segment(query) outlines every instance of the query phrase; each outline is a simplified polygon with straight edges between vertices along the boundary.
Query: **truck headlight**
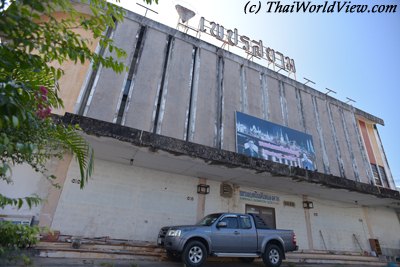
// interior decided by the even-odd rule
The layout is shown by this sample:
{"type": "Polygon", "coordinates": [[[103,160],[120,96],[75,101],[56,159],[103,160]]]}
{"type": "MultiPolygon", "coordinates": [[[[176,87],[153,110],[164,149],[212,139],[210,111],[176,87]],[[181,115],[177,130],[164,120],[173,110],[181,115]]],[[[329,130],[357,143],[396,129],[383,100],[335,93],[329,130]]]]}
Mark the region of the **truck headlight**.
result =
{"type": "Polygon", "coordinates": [[[167,236],[174,236],[179,237],[181,234],[181,230],[174,230],[170,229],[169,231],[168,229],[167,236]]]}

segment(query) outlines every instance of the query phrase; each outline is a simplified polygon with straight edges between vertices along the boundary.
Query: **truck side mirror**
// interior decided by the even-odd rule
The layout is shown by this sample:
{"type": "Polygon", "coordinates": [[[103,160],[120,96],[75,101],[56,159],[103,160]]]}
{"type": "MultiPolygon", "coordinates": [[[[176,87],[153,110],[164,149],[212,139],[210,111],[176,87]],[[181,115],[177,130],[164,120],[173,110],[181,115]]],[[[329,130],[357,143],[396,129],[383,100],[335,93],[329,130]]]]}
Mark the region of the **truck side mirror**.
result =
{"type": "Polygon", "coordinates": [[[226,228],[227,227],[227,223],[223,221],[220,221],[219,223],[218,221],[217,228],[226,228]]]}

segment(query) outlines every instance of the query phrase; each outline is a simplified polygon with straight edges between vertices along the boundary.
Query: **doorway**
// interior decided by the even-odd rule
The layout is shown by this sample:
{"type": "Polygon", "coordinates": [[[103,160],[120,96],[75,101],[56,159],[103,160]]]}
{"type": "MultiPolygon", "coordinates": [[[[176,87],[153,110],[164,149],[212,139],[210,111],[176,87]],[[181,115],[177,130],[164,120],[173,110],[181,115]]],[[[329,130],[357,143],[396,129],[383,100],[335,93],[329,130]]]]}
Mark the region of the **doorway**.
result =
{"type": "Polygon", "coordinates": [[[274,208],[258,206],[250,205],[245,204],[247,205],[245,207],[246,213],[251,213],[259,215],[264,221],[270,229],[276,229],[275,210],[274,208]]]}

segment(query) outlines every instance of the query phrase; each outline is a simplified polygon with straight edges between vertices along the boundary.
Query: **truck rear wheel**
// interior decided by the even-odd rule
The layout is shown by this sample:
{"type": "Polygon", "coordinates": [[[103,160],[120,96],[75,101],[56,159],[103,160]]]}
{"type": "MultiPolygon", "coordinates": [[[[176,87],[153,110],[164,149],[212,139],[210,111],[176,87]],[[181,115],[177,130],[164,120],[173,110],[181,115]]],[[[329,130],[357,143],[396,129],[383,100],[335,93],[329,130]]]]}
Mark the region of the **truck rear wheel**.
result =
{"type": "Polygon", "coordinates": [[[189,267],[198,267],[202,265],[205,261],[207,257],[207,251],[204,245],[199,241],[190,241],[185,247],[185,248],[182,255],[182,259],[186,266],[189,267]]]}
{"type": "Polygon", "coordinates": [[[271,244],[267,245],[265,252],[262,256],[263,261],[266,266],[269,267],[278,267],[281,265],[283,256],[282,249],[281,251],[280,247],[274,244],[271,244]]]}

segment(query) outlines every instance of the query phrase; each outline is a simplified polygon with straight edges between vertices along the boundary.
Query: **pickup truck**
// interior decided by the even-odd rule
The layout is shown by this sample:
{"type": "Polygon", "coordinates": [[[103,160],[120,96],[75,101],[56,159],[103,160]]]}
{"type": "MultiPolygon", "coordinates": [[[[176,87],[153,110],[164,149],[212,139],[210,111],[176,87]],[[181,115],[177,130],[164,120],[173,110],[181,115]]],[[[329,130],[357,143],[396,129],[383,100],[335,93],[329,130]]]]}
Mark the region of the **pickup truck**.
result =
{"type": "Polygon", "coordinates": [[[262,257],[264,264],[268,267],[279,267],[286,252],[297,250],[296,239],[295,233],[291,230],[285,230],[269,229],[261,217],[255,214],[221,213],[215,213],[205,217],[195,225],[183,226],[169,226],[161,228],[158,237],[158,245],[163,246],[166,250],[168,257],[174,259],[180,259],[189,267],[199,267],[205,262],[208,255],[220,257],[238,257],[244,262],[252,262],[257,257],[262,257]]]}

